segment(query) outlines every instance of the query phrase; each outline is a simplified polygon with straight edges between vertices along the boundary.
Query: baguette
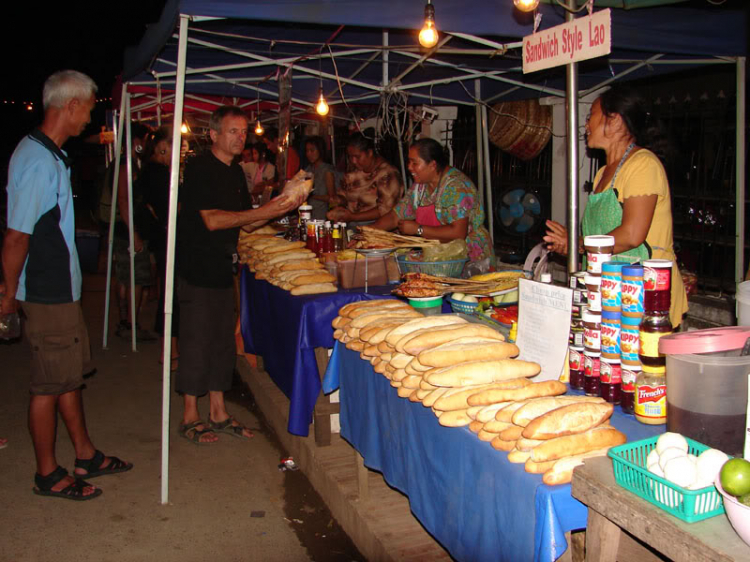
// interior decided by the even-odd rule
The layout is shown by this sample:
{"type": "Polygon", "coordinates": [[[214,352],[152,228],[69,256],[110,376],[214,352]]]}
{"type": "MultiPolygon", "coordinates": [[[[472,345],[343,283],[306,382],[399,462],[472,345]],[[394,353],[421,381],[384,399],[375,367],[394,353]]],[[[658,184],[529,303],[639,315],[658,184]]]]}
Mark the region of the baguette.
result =
{"type": "Polygon", "coordinates": [[[470,424],[472,420],[468,416],[465,410],[454,410],[456,411],[442,412],[438,418],[440,425],[448,427],[462,427],[470,424]]]}
{"type": "Polygon", "coordinates": [[[611,427],[598,427],[582,433],[553,438],[545,441],[532,450],[532,460],[539,462],[559,459],[568,456],[578,455],[599,449],[624,444],[627,440],[626,436],[618,430],[611,427]]]}
{"type": "Polygon", "coordinates": [[[385,329],[392,329],[406,321],[406,319],[399,319],[400,317],[388,320],[383,323],[378,323],[374,325],[369,325],[361,330],[360,336],[363,341],[367,341],[373,345],[377,345],[380,341],[375,341],[374,337],[379,333],[385,329]]]}
{"type": "Polygon", "coordinates": [[[336,339],[340,341],[343,334],[344,334],[343,330],[339,329],[335,329],[333,335],[334,339],[336,339]]]}
{"type": "Polygon", "coordinates": [[[410,364],[414,370],[419,372],[424,373],[432,369],[432,367],[425,366],[420,363],[417,357],[415,357],[410,364]]]}
{"type": "Polygon", "coordinates": [[[560,407],[572,404],[589,402],[606,403],[602,398],[589,396],[559,396],[555,397],[550,397],[540,398],[529,402],[514,413],[512,422],[518,425],[526,427],[531,421],[547,413],[560,407]]]}
{"type": "MultiPolygon", "coordinates": [[[[546,396],[560,395],[566,392],[567,388],[565,384],[558,381],[551,380],[538,383],[533,383],[522,388],[505,390],[497,390],[493,389],[484,391],[470,397],[468,401],[470,406],[473,405],[490,404],[503,401],[513,401],[546,396]]],[[[428,382],[434,383],[428,377],[428,382]]]]}
{"type": "Polygon", "coordinates": [[[390,304],[390,301],[384,301],[385,304],[378,306],[361,307],[351,310],[347,315],[353,319],[366,315],[376,313],[386,313],[400,311],[407,311],[414,312],[415,310],[405,303],[399,302],[396,304],[390,304]]]}
{"type": "Polygon", "coordinates": [[[332,283],[336,281],[336,277],[327,272],[321,272],[310,272],[302,275],[296,276],[292,279],[291,283],[296,286],[318,283],[332,283]]]}
{"type": "Polygon", "coordinates": [[[361,308],[366,308],[374,306],[378,307],[401,306],[405,303],[397,299],[372,299],[370,300],[366,300],[349,303],[339,309],[339,314],[342,316],[348,316],[354,310],[361,308]]]}
{"type": "Polygon", "coordinates": [[[604,403],[584,403],[566,405],[550,411],[545,414],[534,419],[528,423],[523,432],[524,437],[535,439],[550,439],[585,432],[600,425],[612,416],[614,408],[612,404],[604,403]]]}
{"type": "Polygon", "coordinates": [[[270,254],[281,253],[294,250],[305,247],[306,243],[302,241],[292,242],[288,242],[285,244],[273,244],[265,246],[262,250],[262,253],[267,255],[270,254]]]}
{"type": "MultiPolygon", "coordinates": [[[[453,387],[446,393],[442,396],[440,403],[435,405],[438,409],[446,411],[450,410],[463,409],[469,408],[468,399],[472,395],[485,390],[496,387],[495,383],[490,385],[480,385],[461,387],[453,387]]],[[[496,388],[503,388],[502,384],[498,383],[496,388]]],[[[428,380],[428,384],[432,384],[428,380]]]]}
{"type": "Polygon", "coordinates": [[[315,254],[309,251],[305,250],[306,251],[300,251],[286,252],[272,257],[265,262],[266,266],[271,266],[278,263],[290,261],[298,261],[301,259],[310,259],[315,257],[315,254]]]}
{"type": "MultiPolygon", "coordinates": [[[[420,372],[417,376],[420,376],[421,380],[420,381],[420,388],[424,390],[429,390],[431,391],[436,389],[439,388],[432,385],[431,385],[425,381],[420,372]]],[[[408,374],[415,374],[408,371],[408,364],[406,368],[405,367],[405,372],[408,374]]]]}
{"type": "Polygon", "coordinates": [[[421,364],[437,368],[449,366],[467,360],[478,361],[485,360],[508,359],[519,355],[519,350],[516,344],[489,340],[483,342],[461,343],[451,342],[434,347],[421,352],[418,356],[421,364]]]}
{"type": "Polygon", "coordinates": [[[572,477],[574,468],[583,464],[585,459],[595,457],[606,455],[609,448],[603,448],[582,454],[568,457],[557,460],[554,464],[543,476],[543,482],[548,485],[556,485],[568,483],[572,480],[572,477]]]}
{"type": "Polygon", "coordinates": [[[386,325],[374,334],[369,338],[370,343],[379,345],[379,344],[383,343],[386,337],[390,331],[403,324],[411,320],[402,318],[397,318],[399,319],[394,319],[389,323],[393,325],[386,325]]]}
{"type": "MultiPolygon", "coordinates": [[[[403,345],[404,351],[413,355],[417,356],[422,352],[448,342],[464,337],[483,337],[500,341],[506,340],[501,333],[488,326],[472,323],[460,326],[453,329],[442,330],[425,333],[411,339],[403,345]]],[[[467,357],[467,355],[459,352],[457,355],[467,357]]]]}
{"type": "Polygon", "coordinates": [[[507,458],[509,462],[516,464],[524,463],[528,460],[530,456],[530,452],[526,451],[520,451],[515,448],[509,452],[507,458]]]}
{"type": "Polygon", "coordinates": [[[541,444],[545,442],[541,440],[534,440],[521,437],[516,441],[516,447],[520,450],[526,451],[530,451],[541,444]]]}
{"type": "Polygon", "coordinates": [[[424,400],[432,391],[433,390],[428,390],[419,388],[417,393],[417,397],[420,402],[424,400]]]}
{"type": "Polygon", "coordinates": [[[482,423],[486,423],[492,420],[496,419],[496,413],[500,410],[512,404],[512,402],[499,402],[499,403],[482,406],[472,406],[480,408],[477,414],[476,419],[482,423]]]}
{"type": "Polygon", "coordinates": [[[468,426],[470,430],[476,434],[479,434],[482,429],[483,425],[482,423],[475,420],[474,420],[468,426]]]}
{"type": "Polygon", "coordinates": [[[494,440],[494,439],[498,437],[497,433],[487,431],[480,422],[478,422],[482,427],[477,433],[477,437],[482,441],[486,442],[490,442],[494,440]]]}
{"type": "Polygon", "coordinates": [[[457,316],[443,315],[438,316],[431,316],[413,320],[402,325],[391,331],[386,337],[386,341],[394,347],[401,338],[410,333],[420,329],[458,324],[467,324],[467,321],[457,316]]]}
{"type": "Polygon", "coordinates": [[[512,441],[504,441],[498,437],[494,437],[491,442],[492,447],[497,450],[509,452],[515,448],[516,443],[512,441]]]}
{"type": "Polygon", "coordinates": [[[395,352],[393,355],[390,362],[394,367],[403,369],[413,360],[413,356],[402,353],[395,352]]]}
{"type": "Polygon", "coordinates": [[[418,389],[414,389],[408,398],[410,402],[420,402],[419,394],[420,390],[418,389]]]}
{"type": "Polygon", "coordinates": [[[310,259],[304,259],[302,260],[295,260],[283,262],[279,265],[278,269],[283,272],[284,271],[307,270],[311,270],[326,269],[321,263],[316,260],[310,259]]]}
{"type": "Polygon", "coordinates": [[[399,397],[404,398],[409,398],[410,396],[414,391],[414,389],[406,388],[402,386],[401,386],[397,388],[397,393],[399,397]]]}
{"type": "Polygon", "coordinates": [[[373,371],[379,374],[385,374],[386,372],[386,368],[387,364],[384,362],[380,361],[379,363],[375,364],[373,364],[373,371]]]}
{"type": "Polygon", "coordinates": [[[424,398],[422,402],[423,406],[428,407],[432,407],[435,401],[436,401],[449,389],[445,388],[438,388],[430,393],[429,395],[424,398]]]}
{"type": "Polygon", "coordinates": [[[291,294],[296,296],[301,295],[305,295],[337,292],[337,287],[329,283],[316,283],[314,284],[302,285],[292,288],[290,292],[291,294]]]}
{"type": "MultiPolygon", "coordinates": [[[[500,438],[507,441],[516,441],[523,436],[522,435],[524,428],[516,425],[512,425],[499,433],[500,438]]],[[[494,423],[504,423],[495,421],[494,423]]]]}
{"type": "Polygon", "coordinates": [[[346,348],[355,351],[362,351],[364,348],[364,343],[360,340],[356,339],[352,339],[346,343],[346,348]]]}
{"type": "MultiPolygon", "coordinates": [[[[427,381],[436,386],[463,386],[485,384],[525,377],[531,377],[537,375],[541,368],[538,363],[507,359],[505,360],[469,361],[449,366],[430,370],[424,375],[427,381]]],[[[469,403],[469,405],[480,405],[477,403],[469,403]]],[[[563,393],[566,387],[563,383],[563,393]]],[[[408,351],[408,346],[404,349],[408,351]]],[[[504,400],[494,400],[495,402],[504,400]]]]}
{"type": "Polygon", "coordinates": [[[420,313],[412,309],[408,311],[393,311],[381,312],[379,311],[373,312],[356,317],[352,317],[352,320],[349,325],[356,328],[361,328],[377,322],[386,322],[394,318],[420,318],[424,316],[420,313]]]}
{"type": "Polygon", "coordinates": [[[512,423],[512,418],[515,412],[526,404],[536,399],[530,400],[523,400],[512,402],[505,402],[509,406],[497,410],[494,419],[505,422],[512,423]]]}
{"type": "Polygon", "coordinates": [[[371,345],[366,345],[363,351],[364,355],[370,357],[377,357],[379,360],[380,358],[381,353],[377,350],[377,346],[371,345]]]}
{"type": "Polygon", "coordinates": [[[552,468],[557,461],[553,461],[539,462],[534,461],[530,458],[527,458],[524,469],[525,468],[526,472],[536,474],[542,474],[546,472],[552,468]]]}
{"type": "MultiPolygon", "coordinates": [[[[391,365],[389,371],[391,374],[391,379],[395,381],[403,383],[404,379],[411,376],[407,375],[403,369],[393,369],[391,365]]],[[[411,388],[418,388],[418,383],[416,387],[411,388]]]]}
{"type": "MultiPolygon", "coordinates": [[[[491,433],[495,434],[495,436],[499,436],[505,430],[512,427],[512,424],[507,422],[499,422],[495,420],[490,420],[484,424],[484,430],[491,433]]],[[[515,439],[503,439],[504,440],[510,440],[515,441],[515,439]]]]}
{"type": "Polygon", "coordinates": [[[392,357],[392,354],[390,353],[381,353],[380,356],[381,360],[387,363],[389,363],[392,357]]]}
{"type": "Polygon", "coordinates": [[[383,341],[378,344],[378,350],[382,353],[394,353],[395,349],[386,342],[384,341],[383,341]]]}
{"type": "Polygon", "coordinates": [[[481,406],[473,406],[467,408],[467,414],[472,420],[476,420],[476,417],[478,413],[482,408],[481,406]]]}
{"type": "Polygon", "coordinates": [[[419,382],[421,379],[421,377],[410,375],[406,375],[401,381],[403,387],[408,388],[415,389],[413,390],[419,389],[419,382]]]}

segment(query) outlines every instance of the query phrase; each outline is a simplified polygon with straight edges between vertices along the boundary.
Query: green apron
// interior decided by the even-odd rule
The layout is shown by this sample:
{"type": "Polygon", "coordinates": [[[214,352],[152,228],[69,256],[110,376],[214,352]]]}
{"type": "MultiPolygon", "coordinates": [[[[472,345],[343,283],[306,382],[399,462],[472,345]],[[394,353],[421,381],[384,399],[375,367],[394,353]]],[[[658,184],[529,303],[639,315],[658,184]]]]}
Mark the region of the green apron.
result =
{"type": "MultiPolygon", "coordinates": [[[[614,187],[615,180],[625,160],[631,151],[634,145],[630,145],[623,156],[614,175],[610,187],[603,192],[590,194],[584,213],[581,226],[583,236],[607,234],[621,225],[623,212],[622,204],[618,200],[617,193],[614,187]]],[[[613,261],[623,261],[632,263],[646,260],[651,258],[651,251],[645,241],[637,247],[613,256],[613,261]]]]}

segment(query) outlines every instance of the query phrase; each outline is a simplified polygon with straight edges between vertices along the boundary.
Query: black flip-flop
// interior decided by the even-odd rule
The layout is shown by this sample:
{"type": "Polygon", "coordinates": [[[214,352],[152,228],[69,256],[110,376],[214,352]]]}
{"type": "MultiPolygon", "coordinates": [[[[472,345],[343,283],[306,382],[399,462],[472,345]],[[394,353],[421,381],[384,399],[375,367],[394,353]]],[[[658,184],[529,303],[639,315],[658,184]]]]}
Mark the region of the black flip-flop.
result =
{"type": "Polygon", "coordinates": [[[86,474],[75,474],[75,478],[92,478],[100,476],[125,472],[133,469],[133,464],[123,461],[116,457],[110,457],[110,463],[105,467],[101,467],[106,457],[101,451],[96,450],[94,456],[90,459],[80,459],[76,458],[75,463],[75,468],[80,468],[86,470],[86,474]]]}
{"type": "Polygon", "coordinates": [[[85,501],[93,499],[101,495],[103,491],[97,487],[92,494],[86,495],[83,492],[85,487],[91,486],[89,483],[83,480],[76,478],[73,483],[58,491],[53,491],[52,488],[69,474],[66,470],[59,465],[53,472],[46,476],[35,474],[35,481],[36,487],[32,489],[34,494],[42,496],[55,497],[77,501],[85,501]]]}

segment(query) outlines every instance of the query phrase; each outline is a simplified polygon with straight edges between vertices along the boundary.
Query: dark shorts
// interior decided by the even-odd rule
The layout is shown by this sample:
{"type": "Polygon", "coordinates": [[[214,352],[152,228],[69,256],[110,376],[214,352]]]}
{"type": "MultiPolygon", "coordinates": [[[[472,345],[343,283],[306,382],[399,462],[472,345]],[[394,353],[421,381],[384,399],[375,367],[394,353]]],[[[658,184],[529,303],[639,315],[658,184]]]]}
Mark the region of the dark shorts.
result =
{"type": "Polygon", "coordinates": [[[77,301],[72,303],[56,304],[45,304],[20,302],[26,317],[24,330],[31,347],[32,354],[31,393],[38,395],[60,395],[80,388],[83,384],[83,374],[92,370],[89,338],[80,303],[77,301]]]}
{"type": "Polygon", "coordinates": [[[235,312],[234,305],[234,293],[232,287],[218,289],[198,287],[189,284],[180,277],[177,281],[177,289],[180,311],[180,357],[176,380],[176,388],[178,392],[194,396],[201,396],[211,391],[226,391],[231,389],[236,358],[234,331],[235,312]]]}
{"type": "MultiPolygon", "coordinates": [[[[117,281],[123,285],[130,285],[130,266],[129,241],[114,237],[113,243],[113,253],[115,261],[115,274],[117,281]]],[[[152,276],[150,254],[148,250],[148,241],[143,240],[143,250],[135,254],[134,259],[135,284],[141,286],[149,286],[153,283],[152,276]]]]}

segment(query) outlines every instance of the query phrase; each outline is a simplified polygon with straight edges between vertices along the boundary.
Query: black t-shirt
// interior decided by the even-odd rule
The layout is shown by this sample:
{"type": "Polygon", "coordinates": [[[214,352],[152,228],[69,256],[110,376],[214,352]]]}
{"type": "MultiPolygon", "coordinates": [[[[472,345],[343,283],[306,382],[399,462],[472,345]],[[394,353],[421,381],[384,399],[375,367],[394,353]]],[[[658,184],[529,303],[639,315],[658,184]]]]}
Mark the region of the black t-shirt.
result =
{"type": "Polygon", "coordinates": [[[232,286],[232,257],[236,250],[239,228],[211,231],[207,229],[200,214],[200,210],[218,209],[228,211],[240,211],[249,208],[249,196],[243,170],[236,162],[229,166],[218,160],[210,151],[191,160],[184,171],[184,184],[181,189],[181,209],[178,223],[177,244],[177,268],[180,275],[189,283],[196,286],[211,288],[224,288],[232,286]]]}
{"type": "Polygon", "coordinates": [[[147,162],[141,172],[137,182],[139,195],[142,197],[144,203],[148,205],[152,208],[155,215],[155,222],[165,231],[168,223],[169,193],[170,185],[170,168],[156,162],[147,162]]]}

